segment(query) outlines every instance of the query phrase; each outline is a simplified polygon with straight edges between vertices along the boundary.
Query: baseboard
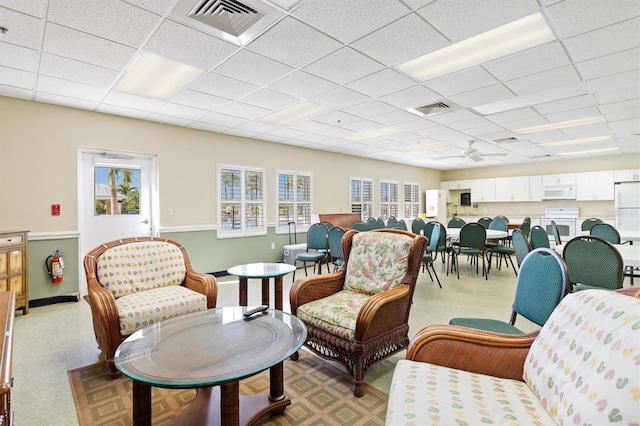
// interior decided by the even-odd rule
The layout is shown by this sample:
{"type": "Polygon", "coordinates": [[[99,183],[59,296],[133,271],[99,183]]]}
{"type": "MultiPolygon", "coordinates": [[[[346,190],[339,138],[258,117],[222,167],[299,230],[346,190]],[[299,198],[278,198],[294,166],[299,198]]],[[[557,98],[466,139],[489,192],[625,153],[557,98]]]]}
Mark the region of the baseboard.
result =
{"type": "Polygon", "coordinates": [[[69,295],[56,296],[47,298],[32,300],[29,301],[29,308],[33,308],[45,306],[60,303],[75,302],[79,302],[79,294],[69,295]]]}

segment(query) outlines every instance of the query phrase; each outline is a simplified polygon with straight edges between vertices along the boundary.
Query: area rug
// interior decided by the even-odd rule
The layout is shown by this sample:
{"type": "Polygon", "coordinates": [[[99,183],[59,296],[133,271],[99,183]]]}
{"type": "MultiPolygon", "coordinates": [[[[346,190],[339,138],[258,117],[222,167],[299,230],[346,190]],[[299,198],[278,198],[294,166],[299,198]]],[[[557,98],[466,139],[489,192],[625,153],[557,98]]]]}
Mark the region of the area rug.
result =
{"type": "MultiPolygon", "coordinates": [[[[284,364],[285,389],[292,401],[283,415],[265,418],[259,425],[384,425],[388,396],[372,386],[365,385],[365,394],[360,398],[354,397],[351,392],[351,382],[348,375],[335,366],[302,349],[298,361],[286,360],[284,364]]],[[[112,381],[108,376],[108,370],[104,362],[68,371],[71,386],[80,426],[115,425],[132,425],[132,380],[124,377],[112,381]]],[[[152,392],[152,402],[153,424],[158,425],[176,416],[190,404],[195,397],[195,390],[172,390],[153,387],[152,392]]],[[[269,386],[268,370],[240,382],[240,393],[245,394],[268,393],[269,386]]]]}

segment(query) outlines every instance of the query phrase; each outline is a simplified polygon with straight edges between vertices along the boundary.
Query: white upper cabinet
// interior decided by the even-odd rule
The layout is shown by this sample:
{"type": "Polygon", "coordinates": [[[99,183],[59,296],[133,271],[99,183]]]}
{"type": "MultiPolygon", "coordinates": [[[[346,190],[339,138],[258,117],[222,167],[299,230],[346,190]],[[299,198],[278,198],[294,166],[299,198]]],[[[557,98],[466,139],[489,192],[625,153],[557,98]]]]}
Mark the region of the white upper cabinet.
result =
{"type": "Polygon", "coordinates": [[[612,173],[614,173],[614,182],[618,183],[619,182],[627,182],[640,181],[640,170],[636,169],[630,169],[628,170],[616,170],[612,173]]]}
{"type": "Polygon", "coordinates": [[[471,187],[470,180],[456,180],[454,181],[449,181],[448,184],[448,189],[451,190],[457,190],[470,189],[471,187]]]}
{"type": "Polygon", "coordinates": [[[491,178],[489,179],[477,179],[471,180],[471,202],[492,202],[496,201],[496,185],[495,183],[496,179],[491,178]]]}
{"type": "Polygon", "coordinates": [[[562,174],[542,175],[542,182],[543,186],[546,185],[574,185],[576,182],[576,175],[573,173],[569,174],[562,174]]]}
{"type": "Polygon", "coordinates": [[[499,202],[522,201],[529,201],[529,176],[521,176],[519,177],[497,178],[495,180],[495,201],[499,202]]]}
{"type": "Polygon", "coordinates": [[[529,201],[542,201],[542,193],[543,195],[542,186],[542,175],[536,175],[534,176],[529,176],[529,201]]]}
{"type": "Polygon", "coordinates": [[[442,181],[441,183],[440,181],[440,190],[442,190],[447,191],[449,188],[448,183],[450,182],[446,181],[442,181]]]}
{"type": "Polygon", "coordinates": [[[597,172],[592,172],[576,173],[576,199],[579,201],[594,200],[614,200],[614,180],[613,171],[601,171],[597,172]]]}

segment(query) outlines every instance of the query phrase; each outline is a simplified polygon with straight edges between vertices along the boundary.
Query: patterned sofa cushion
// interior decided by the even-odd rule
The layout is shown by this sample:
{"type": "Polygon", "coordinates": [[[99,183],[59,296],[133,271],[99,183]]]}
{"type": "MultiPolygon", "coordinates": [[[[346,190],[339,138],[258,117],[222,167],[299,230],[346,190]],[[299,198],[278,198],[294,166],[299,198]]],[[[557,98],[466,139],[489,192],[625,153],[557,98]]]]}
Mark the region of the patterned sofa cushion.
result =
{"type": "Polygon", "coordinates": [[[525,363],[524,378],[550,414],[558,424],[637,424],[640,414],[640,299],[602,290],[585,290],[567,296],[550,317],[533,344],[525,363]]]}
{"type": "Polygon", "coordinates": [[[118,309],[121,335],[129,335],[141,328],[157,322],[185,314],[207,310],[207,303],[206,296],[182,286],[172,285],[126,295],[116,299],[116,305],[118,309]]]}
{"type": "Polygon", "coordinates": [[[350,341],[354,341],[357,315],[361,308],[369,297],[369,295],[357,292],[347,290],[343,290],[330,296],[311,302],[305,304],[298,307],[296,315],[304,323],[338,336],[350,341]]]}
{"type": "Polygon", "coordinates": [[[402,360],[397,363],[390,388],[386,419],[386,425],[404,425],[408,426],[427,425],[473,425],[490,424],[513,425],[551,425],[555,424],[536,397],[524,382],[499,378],[457,370],[421,362],[402,360]]]}
{"type": "Polygon", "coordinates": [[[137,242],[125,244],[108,249],[98,258],[96,276],[101,285],[111,291],[116,299],[122,296],[169,285],[179,285],[184,281],[186,270],[182,253],[174,244],[160,241],[150,241],[148,242],[137,242]]]}
{"type": "Polygon", "coordinates": [[[377,232],[360,232],[353,237],[353,244],[349,256],[344,287],[346,289],[371,295],[400,286],[402,278],[407,274],[407,255],[413,240],[405,235],[377,232]]]}

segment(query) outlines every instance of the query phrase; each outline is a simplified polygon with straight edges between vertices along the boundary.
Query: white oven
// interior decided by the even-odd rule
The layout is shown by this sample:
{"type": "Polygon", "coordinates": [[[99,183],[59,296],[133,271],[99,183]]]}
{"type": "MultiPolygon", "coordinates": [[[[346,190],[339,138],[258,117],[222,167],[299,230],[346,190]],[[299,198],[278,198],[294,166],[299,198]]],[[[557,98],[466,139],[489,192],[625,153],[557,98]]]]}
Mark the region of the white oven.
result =
{"type": "Polygon", "coordinates": [[[579,211],[577,207],[573,208],[555,207],[550,207],[545,209],[545,215],[540,220],[541,225],[546,231],[549,236],[550,242],[554,242],[553,230],[550,222],[555,221],[562,242],[564,243],[575,237],[576,221],[579,211]]]}

